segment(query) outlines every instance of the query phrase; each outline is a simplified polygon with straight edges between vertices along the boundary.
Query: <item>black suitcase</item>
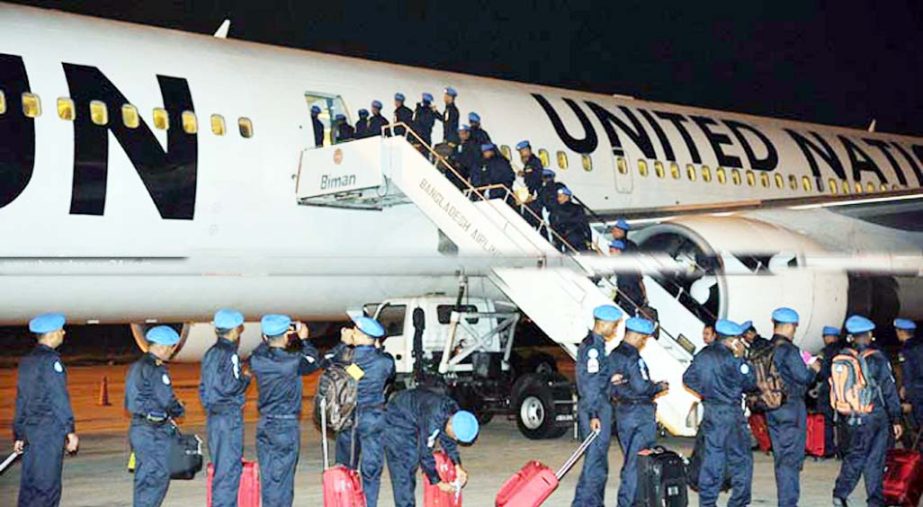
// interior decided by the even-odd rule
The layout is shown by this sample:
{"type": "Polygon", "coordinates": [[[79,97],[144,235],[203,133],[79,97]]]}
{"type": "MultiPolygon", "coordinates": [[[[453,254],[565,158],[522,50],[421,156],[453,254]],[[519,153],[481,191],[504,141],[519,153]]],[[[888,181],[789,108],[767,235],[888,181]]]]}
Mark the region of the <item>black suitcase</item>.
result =
{"type": "MultiPolygon", "coordinates": [[[[701,426],[697,434],[693,451],[689,458],[687,468],[687,476],[688,486],[694,491],[699,492],[698,483],[704,457],[705,438],[701,426]]],[[[726,466],[724,480],[721,487],[721,491],[726,492],[731,488],[731,480],[730,471],[726,466]]]]}
{"type": "Polygon", "coordinates": [[[169,464],[171,479],[184,480],[189,480],[194,479],[196,474],[203,469],[203,459],[201,445],[201,439],[196,435],[184,435],[176,428],[170,442],[169,464]]]}
{"type": "Polygon", "coordinates": [[[687,492],[686,465],[684,459],[676,453],[658,445],[651,449],[643,451],[638,455],[638,485],[635,502],[635,507],[687,507],[688,503],[687,492]]]}

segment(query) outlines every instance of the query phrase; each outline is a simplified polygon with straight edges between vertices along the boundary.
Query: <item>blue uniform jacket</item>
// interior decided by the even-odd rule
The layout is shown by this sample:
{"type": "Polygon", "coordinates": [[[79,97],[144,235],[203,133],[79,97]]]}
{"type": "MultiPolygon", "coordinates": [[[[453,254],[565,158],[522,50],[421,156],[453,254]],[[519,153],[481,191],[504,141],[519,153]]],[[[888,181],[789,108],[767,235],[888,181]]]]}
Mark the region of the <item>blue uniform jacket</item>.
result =
{"type": "Polygon", "coordinates": [[[421,389],[413,389],[400,392],[394,396],[388,404],[386,420],[389,428],[408,430],[416,432],[422,469],[432,485],[440,482],[433,454],[437,440],[441,447],[455,464],[461,464],[457,443],[445,434],[444,430],[448,421],[459,409],[457,403],[447,396],[421,389]]]}
{"type": "Polygon", "coordinates": [[[547,210],[549,214],[553,214],[554,211],[558,206],[556,198],[558,190],[567,187],[562,183],[552,181],[554,182],[548,183],[543,182],[539,190],[539,199],[543,207],[547,210]]]}
{"type": "Polygon", "coordinates": [[[362,139],[368,137],[370,137],[369,122],[368,118],[360,118],[356,123],[354,129],[354,134],[356,139],[362,139]]]}
{"type": "Polygon", "coordinates": [[[794,401],[804,402],[805,393],[815,380],[816,373],[803,362],[800,349],[785,337],[776,334],[771,341],[776,348],[773,359],[785,386],[787,398],[787,403],[794,401]]]}
{"type": "Polygon", "coordinates": [[[882,351],[876,349],[876,352],[868,356],[867,360],[870,376],[875,379],[876,384],[880,390],[881,398],[873,401],[873,407],[872,416],[884,416],[893,423],[899,423],[902,412],[895,381],[893,377],[889,361],[882,351]]]}
{"type": "Polygon", "coordinates": [[[131,366],[126,381],[125,408],[129,413],[144,417],[149,416],[159,418],[169,417],[174,418],[181,417],[185,412],[184,408],[175,395],[167,368],[163,363],[157,364],[157,358],[152,353],[147,353],[131,366]]]}
{"type": "Polygon", "coordinates": [[[250,358],[250,366],[259,386],[259,395],[258,406],[261,416],[300,416],[302,407],[302,383],[299,377],[310,374],[319,367],[317,351],[309,341],[303,339],[301,351],[290,352],[280,348],[271,347],[265,342],[256,348],[250,358]]]}
{"type": "MultiPolygon", "coordinates": [[[[403,123],[409,126],[413,127],[413,111],[409,108],[403,105],[395,109],[395,123],[403,123]]],[[[404,133],[403,127],[398,127],[400,128],[395,129],[395,133],[400,135],[404,133]]]]}
{"type": "Polygon", "coordinates": [[[200,400],[203,406],[208,412],[217,413],[227,411],[239,411],[245,402],[245,393],[250,384],[251,378],[243,374],[241,361],[238,352],[238,344],[224,338],[218,338],[215,344],[206,352],[201,365],[201,377],[199,389],[200,400]]]}
{"type": "Polygon", "coordinates": [[[453,166],[462,178],[468,178],[472,172],[480,168],[482,159],[480,147],[470,138],[457,146],[451,156],[451,161],[453,166]]]}
{"type": "Polygon", "coordinates": [[[553,211],[550,218],[552,228],[565,239],[574,247],[578,249],[585,248],[585,243],[592,238],[588,220],[585,212],[582,207],[571,201],[563,204],[558,204],[553,211]]]}
{"type": "Polygon", "coordinates": [[[325,131],[323,123],[315,116],[311,115],[314,139],[316,147],[321,147],[323,146],[325,131]]]}
{"type": "Polygon", "coordinates": [[[491,138],[487,132],[479,126],[471,126],[469,131],[470,133],[470,137],[478,146],[489,143],[491,142],[491,138]]]}
{"type": "Polygon", "coordinates": [[[597,418],[603,404],[609,403],[609,388],[611,376],[609,362],[606,355],[604,338],[597,334],[590,332],[580,345],[577,352],[576,371],[577,386],[579,397],[578,405],[580,410],[586,410],[590,419],[597,418]]]}
{"type": "Polygon", "coordinates": [[[24,440],[26,426],[34,424],[57,424],[66,433],[74,433],[74,418],[67,388],[67,374],[57,351],[40,343],[18,365],[16,408],[13,424],[14,440],[24,440]]]}
{"type": "Polygon", "coordinates": [[[437,116],[430,106],[419,103],[416,106],[413,119],[414,130],[425,140],[431,140],[431,135],[437,116]]]}
{"type": "Polygon", "coordinates": [[[381,128],[389,124],[388,120],[380,114],[375,114],[369,117],[368,124],[368,136],[373,137],[381,135],[381,128]]]}
{"type": "Polygon", "coordinates": [[[817,375],[817,381],[820,382],[821,389],[829,390],[828,380],[831,376],[833,359],[846,345],[842,342],[838,341],[831,344],[825,345],[821,352],[822,358],[821,368],[817,375]]]}
{"type": "Polygon", "coordinates": [[[649,372],[646,364],[635,347],[623,341],[609,355],[610,366],[609,375],[619,374],[623,375],[623,382],[617,385],[611,385],[611,396],[621,403],[631,404],[646,403],[652,403],[655,396],[663,390],[650,379],[649,372]]]}
{"type": "Polygon", "coordinates": [[[383,350],[370,345],[364,345],[352,347],[341,342],[325,354],[322,362],[321,367],[326,368],[335,363],[347,366],[351,363],[355,363],[364,373],[357,383],[357,404],[358,408],[375,407],[383,407],[385,403],[385,387],[393,379],[395,372],[395,365],[393,357],[383,350]],[[352,354],[351,361],[347,359],[347,350],[351,350],[352,354]]]}
{"type": "Polygon", "coordinates": [[[492,158],[484,160],[483,164],[487,173],[488,180],[487,184],[494,185],[500,184],[511,190],[516,177],[508,160],[499,154],[495,154],[492,158]]]}
{"type": "Polygon", "coordinates": [[[712,404],[719,405],[733,405],[741,408],[742,393],[757,389],[755,375],[750,364],[744,358],[737,358],[729,348],[719,342],[714,342],[698,353],[683,375],[683,381],[686,386],[700,395],[706,405],[712,404]]]}
{"type": "Polygon", "coordinates": [[[523,165],[523,179],[531,195],[537,195],[541,189],[542,185],[542,180],[543,166],[541,160],[532,153],[523,165]]]}
{"type": "Polygon", "coordinates": [[[900,359],[902,370],[902,381],[908,398],[915,401],[923,401],[923,340],[919,337],[913,337],[905,342],[902,347],[900,359]]]}
{"type": "Polygon", "coordinates": [[[460,140],[458,135],[459,119],[459,111],[455,104],[451,102],[451,104],[446,105],[444,112],[435,118],[443,123],[444,139],[445,142],[449,142],[454,144],[458,144],[460,140]]]}

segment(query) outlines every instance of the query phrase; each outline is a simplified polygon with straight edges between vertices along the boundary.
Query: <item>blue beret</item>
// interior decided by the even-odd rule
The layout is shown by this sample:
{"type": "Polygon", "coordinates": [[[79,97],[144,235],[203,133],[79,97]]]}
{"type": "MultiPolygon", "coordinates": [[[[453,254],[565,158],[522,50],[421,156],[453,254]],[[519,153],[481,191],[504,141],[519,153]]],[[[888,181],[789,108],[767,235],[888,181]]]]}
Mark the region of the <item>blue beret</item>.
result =
{"type": "Polygon", "coordinates": [[[375,319],[363,316],[361,316],[354,319],[354,322],[359,330],[365,334],[373,338],[382,338],[385,334],[385,328],[375,319]]]}
{"type": "Polygon", "coordinates": [[[467,124],[463,124],[459,126],[458,129],[459,132],[464,131],[469,131],[470,129],[470,128],[467,124]]]}
{"type": "Polygon", "coordinates": [[[822,335],[825,336],[830,335],[834,335],[839,336],[840,334],[840,329],[836,327],[830,326],[824,326],[823,328],[822,335]]]}
{"type": "Polygon", "coordinates": [[[363,108],[358,110],[358,115],[361,117],[369,116],[369,111],[363,108]]]}
{"type": "Polygon", "coordinates": [[[470,123],[480,122],[481,120],[480,116],[475,112],[471,112],[470,114],[469,112],[468,118],[470,123]]]}
{"type": "Polygon", "coordinates": [[[725,336],[740,336],[745,330],[749,328],[735,323],[732,321],[725,319],[719,319],[715,325],[715,331],[719,334],[725,336]]]}
{"type": "Polygon", "coordinates": [[[371,103],[371,107],[374,108],[380,109],[383,107],[381,102],[378,100],[373,100],[371,103]]]}
{"type": "Polygon", "coordinates": [[[555,177],[556,175],[555,171],[554,171],[550,169],[543,169],[542,176],[545,177],[555,177]]]}
{"type": "Polygon", "coordinates": [[[574,194],[573,193],[570,189],[566,187],[561,187],[563,188],[558,189],[557,194],[562,194],[567,196],[571,196],[574,194]]]}
{"type": "Polygon", "coordinates": [[[346,118],[344,114],[336,114],[335,117],[335,121],[345,121],[346,118]]]}
{"type": "Polygon", "coordinates": [[[623,250],[625,249],[625,245],[624,241],[620,240],[614,240],[609,243],[609,247],[612,249],[616,249],[623,250]]]}
{"type": "Polygon", "coordinates": [[[747,320],[739,324],[741,328],[742,333],[747,331],[754,326],[751,320],[747,320]]]}
{"type": "Polygon", "coordinates": [[[474,441],[478,434],[479,430],[479,424],[476,417],[470,412],[463,410],[459,410],[452,416],[451,421],[452,429],[459,441],[466,444],[474,441]]]}
{"type": "Polygon", "coordinates": [[[785,324],[799,324],[799,315],[795,310],[786,307],[782,307],[772,311],[772,320],[775,322],[785,324]]]}
{"type": "Polygon", "coordinates": [[[433,96],[429,93],[424,92],[422,95],[422,101],[425,102],[432,102],[433,100],[433,96]]]}
{"type": "Polygon", "coordinates": [[[29,323],[29,331],[36,334],[42,334],[51,333],[62,329],[66,322],[66,317],[60,313],[47,313],[36,316],[29,323]]]}
{"type": "Polygon", "coordinates": [[[270,337],[280,336],[288,331],[292,323],[291,319],[288,315],[274,314],[267,314],[262,317],[261,322],[261,329],[263,334],[270,337]]]}
{"type": "Polygon", "coordinates": [[[314,104],[311,108],[311,113],[315,114],[319,114],[321,112],[321,108],[319,106],[315,105],[314,104]]]}
{"type": "Polygon", "coordinates": [[[894,320],[893,325],[897,329],[908,331],[913,331],[916,329],[916,325],[914,321],[907,319],[899,318],[894,320]]]}
{"type": "Polygon", "coordinates": [[[614,226],[614,227],[624,231],[628,231],[630,230],[630,226],[626,220],[622,218],[618,218],[616,222],[614,226]]]}
{"type": "Polygon", "coordinates": [[[623,312],[613,305],[602,305],[595,308],[593,314],[594,319],[609,322],[615,322],[622,318],[623,312]]]}
{"type": "Polygon", "coordinates": [[[646,335],[651,335],[654,331],[654,324],[652,321],[638,317],[632,317],[626,323],[626,328],[630,331],[646,335]]]}
{"type": "Polygon", "coordinates": [[[491,143],[481,144],[481,151],[484,152],[490,151],[495,149],[495,146],[491,143]]]}
{"type": "Polygon", "coordinates": [[[848,333],[853,334],[861,334],[869,332],[875,329],[875,325],[872,321],[865,317],[857,315],[852,315],[846,321],[845,326],[848,333]]]}
{"type": "Polygon", "coordinates": [[[151,343],[170,346],[178,343],[180,339],[179,334],[171,327],[163,325],[151,328],[147,331],[146,336],[147,341],[151,343]]]}
{"type": "Polygon", "coordinates": [[[520,150],[527,148],[531,148],[531,146],[528,140],[523,140],[516,144],[515,149],[520,150]]]}
{"type": "Polygon", "coordinates": [[[232,309],[220,309],[214,314],[213,324],[216,328],[223,329],[235,329],[244,323],[244,317],[239,311],[232,309]]]}
{"type": "Polygon", "coordinates": [[[404,101],[405,99],[405,95],[399,92],[397,93],[395,93],[394,98],[395,100],[404,101]]]}
{"type": "Polygon", "coordinates": [[[444,91],[445,94],[451,96],[451,97],[455,97],[457,96],[457,92],[454,88],[450,87],[446,87],[444,91]]]}

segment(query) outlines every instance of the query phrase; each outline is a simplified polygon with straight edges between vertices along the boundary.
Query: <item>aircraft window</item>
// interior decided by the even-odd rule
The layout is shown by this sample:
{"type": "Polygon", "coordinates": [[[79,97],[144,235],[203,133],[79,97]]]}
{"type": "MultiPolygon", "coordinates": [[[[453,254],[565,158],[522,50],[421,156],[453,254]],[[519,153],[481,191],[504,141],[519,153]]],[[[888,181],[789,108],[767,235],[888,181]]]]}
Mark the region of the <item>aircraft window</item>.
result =
{"type": "Polygon", "coordinates": [[[510,147],[507,145],[502,145],[500,150],[502,154],[506,159],[511,160],[511,154],[510,147]]]}
{"type": "Polygon", "coordinates": [[[844,180],[841,180],[841,184],[842,192],[844,195],[848,195],[850,192],[850,187],[848,181],[844,180]]]}
{"type": "Polygon", "coordinates": [[[695,181],[696,179],[696,173],[695,166],[691,164],[690,164],[686,166],[686,174],[689,181],[695,181]]]}
{"type": "Polygon", "coordinates": [[[776,187],[780,189],[783,189],[785,184],[782,175],[777,173],[774,177],[776,187]]]}
{"type": "Polygon", "coordinates": [[[726,182],[726,172],[724,168],[723,167],[719,167],[716,169],[717,179],[720,184],[725,184],[726,182]]]}
{"type": "Polygon", "coordinates": [[[703,165],[701,168],[701,172],[703,180],[706,182],[710,182],[712,178],[710,168],[707,166],[703,165]]]}
{"type": "Polygon", "coordinates": [[[770,179],[768,173],[764,172],[760,174],[760,182],[762,187],[767,188],[770,186],[770,179]]]}
{"type": "Polygon", "coordinates": [[[41,115],[41,104],[40,99],[37,95],[29,93],[22,93],[22,102],[23,112],[26,117],[35,118],[41,115]]]}
{"type": "Polygon", "coordinates": [[[888,187],[887,184],[883,183],[881,183],[880,186],[880,191],[882,192],[886,192],[888,191],[888,187]]]}
{"type": "MultiPolygon", "coordinates": [[[[474,305],[463,305],[456,307],[456,305],[437,305],[437,319],[440,324],[449,324],[451,320],[451,313],[458,308],[458,312],[469,313],[478,313],[478,308],[474,305]]],[[[474,325],[479,322],[479,317],[470,317],[465,319],[469,324],[474,325]]]]}
{"type": "Polygon", "coordinates": [[[674,179],[679,179],[681,176],[679,165],[674,162],[673,161],[670,165],[671,175],[674,179]]]}
{"type": "Polygon", "coordinates": [[[638,169],[639,175],[646,177],[648,174],[648,165],[646,160],[640,160],[639,158],[638,163],[638,169]]]}
{"type": "Polygon", "coordinates": [[[654,164],[655,172],[658,178],[663,178],[665,174],[665,170],[662,162],[658,161],[655,161],[654,164]]]}
{"type": "Polygon", "coordinates": [[[811,180],[808,176],[803,176],[802,179],[802,186],[804,190],[804,191],[808,192],[812,191],[813,186],[811,180]]]}
{"type": "Polygon", "coordinates": [[[567,154],[563,151],[558,151],[556,156],[557,160],[558,167],[561,169],[568,169],[568,159],[567,154]]]}
{"type": "Polygon", "coordinates": [[[835,178],[830,178],[828,181],[828,185],[830,193],[834,195],[838,193],[837,180],[833,179],[835,178]]]}
{"type": "Polygon", "coordinates": [[[57,109],[59,118],[63,120],[70,121],[74,120],[75,116],[74,111],[74,103],[72,99],[62,97],[57,99],[57,109]]]}
{"type": "Polygon", "coordinates": [[[582,155],[581,156],[582,166],[584,170],[584,171],[589,172],[593,169],[591,156],[584,154],[582,155]]]}
{"type": "Polygon", "coordinates": [[[106,104],[100,101],[95,100],[90,102],[90,112],[91,120],[94,124],[102,126],[108,124],[108,112],[106,104]]]}
{"type": "Polygon", "coordinates": [[[862,193],[863,191],[863,187],[861,183],[861,182],[856,181],[854,185],[855,187],[855,193],[862,193]]]}
{"type": "Polygon", "coordinates": [[[624,175],[628,173],[628,169],[626,160],[622,157],[616,157],[616,163],[617,169],[619,173],[624,175]]]}
{"type": "Polygon", "coordinates": [[[797,177],[794,175],[790,174],[788,178],[789,180],[789,186],[791,190],[797,190],[798,186],[797,177]]]}
{"type": "Polygon", "coordinates": [[[403,334],[406,310],[406,305],[385,305],[379,312],[377,319],[385,329],[387,336],[399,336],[403,334]]]}
{"type": "Polygon", "coordinates": [[[238,122],[240,135],[245,138],[249,138],[253,137],[253,127],[252,122],[249,118],[241,117],[238,122]]]}
{"type": "Polygon", "coordinates": [[[211,130],[215,136],[221,136],[225,135],[226,131],[226,127],[225,120],[222,115],[212,114],[210,120],[211,126],[211,130]]]}
{"type": "Polygon", "coordinates": [[[132,129],[137,128],[140,124],[140,117],[138,111],[136,107],[130,104],[124,104],[121,109],[122,113],[122,120],[124,125],[128,128],[132,129]]]}
{"type": "Polygon", "coordinates": [[[184,133],[185,132],[188,134],[196,134],[198,130],[197,118],[194,112],[190,111],[184,111],[181,116],[184,133]]]}
{"type": "Polygon", "coordinates": [[[166,110],[162,108],[154,108],[153,113],[154,125],[156,129],[163,130],[169,129],[169,118],[168,114],[166,110]]]}
{"type": "Polygon", "coordinates": [[[895,184],[892,185],[892,190],[895,191],[897,191],[901,189],[899,185],[895,184]]]}
{"type": "Polygon", "coordinates": [[[874,193],[876,190],[874,183],[870,182],[868,182],[866,186],[866,191],[869,193],[874,193]]]}
{"type": "Polygon", "coordinates": [[[550,165],[550,159],[548,151],[545,149],[539,149],[538,151],[538,155],[543,165],[543,167],[549,167],[550,165]]]}
{"type": "Polygon", "coordinates": [[[754,186],[755,182],[755,175],[752,170],[748,170],[747,172],[746,170],[746,178],[748,186],[754,186]]]}
{"type": "Polygon", "coordinates": [[[0,89],[0,115],[4,114],[6,111],[6,101],[4,92],[0,89]]]}
{"type": "Polygon", "coordinates": [[[739,170],[737,169],[733,169],[731,173],[731,178],[734,185],[740,185],[742,180],[741,179],[741,175],[739,170]]]}

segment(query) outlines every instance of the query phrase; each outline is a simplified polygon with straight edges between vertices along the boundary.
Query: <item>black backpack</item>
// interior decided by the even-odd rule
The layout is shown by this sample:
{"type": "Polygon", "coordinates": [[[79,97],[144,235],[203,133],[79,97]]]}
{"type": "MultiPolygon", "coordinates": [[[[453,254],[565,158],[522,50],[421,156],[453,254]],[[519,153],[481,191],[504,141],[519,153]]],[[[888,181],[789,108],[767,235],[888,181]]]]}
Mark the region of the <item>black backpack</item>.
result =
{"type": "Polygon", "coordinates": [[[346,370],[352,363],[354,349],[346,348],[342,356],[334,360],[324,371],[319,379],[314,400],[314,409],[315,421],[319,424],[320,419],[321,401],[326,399],[326,419],[328,428],[335,432],[339,432],[351,426],[357,403],[358,389],[358,381],[346,370]]]}
{"type": "Polygon", "coordinates": [[[174,427],[173,435],[171,436],[168,463],[170,474],[170,478],[176,480],[192,480],[203,467],[202,442],[198,436],[193,434],[189,435],[181,433],[178,427],[174,427]]]}

